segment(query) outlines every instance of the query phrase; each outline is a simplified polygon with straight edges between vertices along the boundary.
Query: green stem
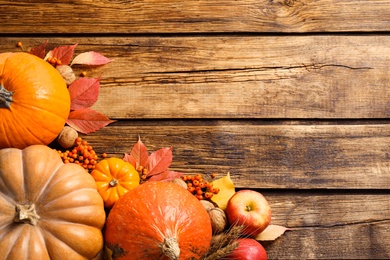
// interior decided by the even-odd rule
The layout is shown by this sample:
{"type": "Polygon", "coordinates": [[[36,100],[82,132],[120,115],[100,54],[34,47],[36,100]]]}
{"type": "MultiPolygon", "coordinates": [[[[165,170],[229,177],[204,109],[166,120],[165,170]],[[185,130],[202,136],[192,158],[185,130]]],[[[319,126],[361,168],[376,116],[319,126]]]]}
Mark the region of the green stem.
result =
{"type": "Polygon", "coordinates": [[[6,90],[2,84],[0,84],[0,108],[10,108],[11,103],[13,100],[12,98],[13,92],[6,90]]]}

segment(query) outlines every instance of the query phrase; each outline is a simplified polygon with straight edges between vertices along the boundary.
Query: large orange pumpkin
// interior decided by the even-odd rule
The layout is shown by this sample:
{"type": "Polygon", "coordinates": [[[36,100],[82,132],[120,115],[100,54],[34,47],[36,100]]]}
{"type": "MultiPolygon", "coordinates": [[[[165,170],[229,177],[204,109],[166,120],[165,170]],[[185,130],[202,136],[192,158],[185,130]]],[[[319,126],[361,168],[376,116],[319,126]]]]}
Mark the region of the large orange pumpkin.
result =
{"type": "Polygon", "coordinates": [[[4,148],[13,147],[22,149],[30,145],[37,144],[42,144],[47,145],[57,137],[64,125],[70,111],[70,96],[65,81],[56,69],[42,59],[30,54],[21,52],[19,53],[4,53],[0,54],[0,148],[4,148]]]}
{"type": "Polygon", "coordinates": [[[210,246],[212,234],[211,224],[209,216],[202,204],[190,193],[178,185],[170,182],[154,182],[147,182],[128,192],[117,201],[109,213],[105,230],[105,238],[106,246],[113,252],[112,259],[148,259],[152,260],[159,259],[178,259],[182,260],[193,259],[201,259],[207,252],[210,246]]]}
{"type": "Polygon", "coordinates": [[[98,192],[102,197],[106,208],[111,208],[117,200],[130,190],[138,186],[140,181],[139,174],[130,163],[124,161],[123,159],[112,157],[113,158],[104,159],[99,162],[91,173],[91,176],[95,179],[97,186],[98,192]]]}
{"type": "Polygon", "coordinates": [[[0,260],[30,260],[68,259],[77,260],[94,258],[103,248],[103,236],[101,230],[105,222],[105,213],[102,199],[96,189],[95,181],[81,166],[74,164],[64,164],[57,152],[44,145],[33,145],[22,150],[15,148],[8,148],[0,150],[0,260]]]}

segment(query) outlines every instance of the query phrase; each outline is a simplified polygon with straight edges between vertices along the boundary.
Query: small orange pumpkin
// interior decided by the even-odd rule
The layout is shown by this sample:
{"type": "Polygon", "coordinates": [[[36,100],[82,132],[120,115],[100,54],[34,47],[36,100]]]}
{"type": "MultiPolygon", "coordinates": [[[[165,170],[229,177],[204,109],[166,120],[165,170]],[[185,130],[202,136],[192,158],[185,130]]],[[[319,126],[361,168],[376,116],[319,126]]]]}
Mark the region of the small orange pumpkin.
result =
{"type": "Polygon", "coordinates": [[[65,81],[57,70],[52,66],[40,58],[31,54],[22,52],[18,53],[0,53],[0,149],[11,147],[22,149],[30,145],[37,144],[42,144],[46,145],[53,141],[58,135],[64,126],[70,111],[70,96],[65,81]]]}
{"type": "Polygon", "coordinates": [[[103,249],[103,237],[102,230],[106,217],[102,200],[96,189],[96,185],[92,177],[80,166],[72,163],[64,164],[57,152],[44,145],[33,145],[22,150],[15,148],[8,148],[0,150],[0,259],[17,260],[40,259],[38,260],[61,259],[84,260],[93,258],[103,249]]]}
{"type": "Polygon", "coordinates": [[[212,231],[210,218],[205,208],[198,199],[185,189],[174,183],[158,181],[148,181],[127,193],[118,200],[111,210],[106,221],[105,234],[105,243],[107,247],[112,253],[112,259],[120,259],[134,260],[143,259],[178,259],[182,260],[193,259],[202,259],[207,252],[210,246],[212,235],[212,231]]]}
{"type": "Polygon", "coordinates": [[[111,157],[113,158],[104,159],[99,162],[91,173],[96,182],[98,191],[102,197],[106,208],[111,208],[117,200],[130,190],[138,186],[140,182],[140,178],[139,174],[131,164],[119,158],[111,157]]]}

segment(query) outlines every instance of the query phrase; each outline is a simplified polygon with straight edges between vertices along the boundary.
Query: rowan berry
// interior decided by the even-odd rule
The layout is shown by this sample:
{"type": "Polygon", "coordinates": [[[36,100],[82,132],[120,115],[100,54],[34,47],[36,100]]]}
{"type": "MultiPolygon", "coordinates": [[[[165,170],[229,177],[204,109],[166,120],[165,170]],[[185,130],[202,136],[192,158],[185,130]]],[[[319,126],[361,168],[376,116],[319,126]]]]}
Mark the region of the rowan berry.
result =
{"type": "Polygon", "coordinates": [[[196,197],[198,200],[202,200],[203,198],[203,196],[201,195],[196,195],[196,197]]]}
{"type": "Polygon", "coordinates": [[[219,192],[219,189],[213,188],[213,184],[210,182],[204,180],[202,175],[201,174],[198,174],[194,175],[182,175],[181,178],[186,184],[189,192],[199,199],[211,199],[213,195],[219,192]]]}
{"type": "Polygon", "coordinates": [[[211,199],[213,195],[213,193],[209,192],[205,192],[204,196],[206,197],[204,198],[211,199]]]}
{"type": "MultiPolygon", "coordinates": [[[[73,163],[78,164],[84,168],[87,170],[85,171],[91,172],[95,167],[97,163],[99,158],[98,157],[92,146],[88,144],[88,142],[84,140],[80,137],[77,137],[75,142],[75,146],[71,148],[71,150],[62,151],[58,151],[59,154],[61,158],[64,163],[73,163]]],[[[101,157],[106,158],[107,156],[103,156],[101,157]]],[[[105,154],[107,153],[102,153],[105,154]]]]}

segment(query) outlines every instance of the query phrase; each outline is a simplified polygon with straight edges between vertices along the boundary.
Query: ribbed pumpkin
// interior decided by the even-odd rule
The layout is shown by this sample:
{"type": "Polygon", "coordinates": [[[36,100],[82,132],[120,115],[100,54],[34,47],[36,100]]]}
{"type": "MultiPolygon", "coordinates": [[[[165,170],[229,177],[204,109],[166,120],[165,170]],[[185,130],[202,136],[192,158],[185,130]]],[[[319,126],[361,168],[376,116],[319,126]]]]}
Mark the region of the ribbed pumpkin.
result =
{"type": "Polygon", "coordinates": [[[68,259],[77,260],[94,258],[101,250],[103,246],[103,236],[101,230],[105,222],[105,213],[102,199],[96,189],[95,181],[81,166],[74,164],[64,164],[57,152],[44,145],[33,145],[22,150],[15,148],[8,148],[0,150],[0,260],[30,260],[68,259]]]}
{"type": "Polygon", "coordinates": [[[148,259],[152,260],[159,259],[178,259],[182,260],[193,259],[202,259],[209,249],[212,235],[211,224],[208,214],[202,204],[189,192],[178,185],[170,182],[147,182],[128,192],[115,203],[108,216],[105,231],[105,238],[106,246],[113,252],[112,259],[148,259]]]}
{"type": "Polygon", "coordinates": [[[21,52],[19,53],[4,53],[0,54],[0,149],[11,147],[22,149],[30,145],[37,144],[42,144],[46,145],[55,139],[62,129],[69,114],[70,110],[70,96],[65,81],[56,69],[42,59],[30,54],[21,52]]]}
{"type": "Polygon", "coordinates": [[[124,161],[123,159],[112,157],[113,158],[104,159],[99,162],[91,173],[91,176],[95,179],[97,186],[98,192],[102,197],[106,208],[111,208],[117,200],[130,190],[138,186],[140,181],[139,174],[130,163],[124,161]]]}

